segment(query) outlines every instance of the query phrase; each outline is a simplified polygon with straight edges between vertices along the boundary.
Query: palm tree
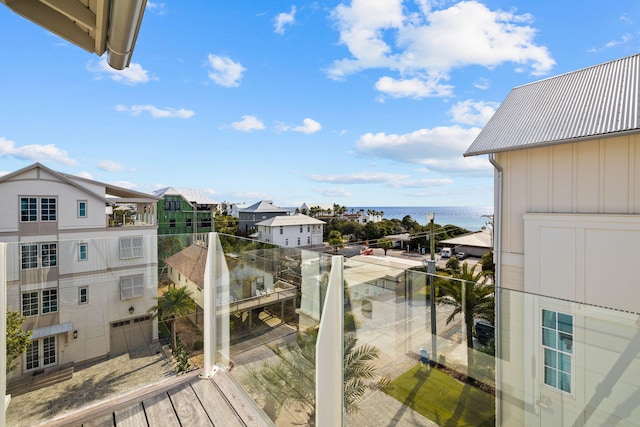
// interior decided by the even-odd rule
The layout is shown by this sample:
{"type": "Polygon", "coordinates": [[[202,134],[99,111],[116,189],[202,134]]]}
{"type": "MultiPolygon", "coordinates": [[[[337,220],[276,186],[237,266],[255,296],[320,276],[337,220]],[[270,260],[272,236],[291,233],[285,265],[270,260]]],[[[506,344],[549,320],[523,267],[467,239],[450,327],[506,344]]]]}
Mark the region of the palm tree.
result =
{"type": "Polygon", "coordinates": [[[445,294],[435,300],[439,303],[451,305],[455,308],[446,321],[447,326],[458,314],[463,312],[466,332],[468,363],[468,367],[473,366],[473,332],[475,319],[484,319],[494,324],[495,310],[494,287],[486,283],[487,275],[486,271],[475,272],[476,265],[470,269],[468,263],[464,262],[460,271],[449,269],[453,279],[440,282],[439,288],[445,294]]]}
{"type": "MultiPolygon", "coordinates": [[[[315,425],[315,379],[317,330],[309,330],[306,334],[298,333],[295,345],[289,343],[282,347],[269,347],[277,355],[277,361],[273,363],[265,362],[260,368],[250,371],[247,380],[251,389],[263,394],[266,412],[275,419],[283,407],[304,411],[308,415],[307,425],[315,425]]],[[[389,380],[378,376],[373,361],[379,357],[379,349],[370,345],[357,346],[357,338],[353,336],[345,336],[344,343],[344,405],[348,413],[357,410],[357,404],[368,390],[387,391],[390,386],[389,380]]]]}
{"type": "Polygon", "coordinates": [[[193,312],[196,308],[196,303],[192,298],[191,293],[184,287],[178,288],[170,288],[163,293],[161,297],[156,297],[158,304],[150,308],[148,312],[153,314],[153,317],[159,317],[161,321],[168,321],[170,326],[172,341],[172,347],[175,351],[177,342],[176,335],[175,321],[177,317],[183,317],[193,312]]]}

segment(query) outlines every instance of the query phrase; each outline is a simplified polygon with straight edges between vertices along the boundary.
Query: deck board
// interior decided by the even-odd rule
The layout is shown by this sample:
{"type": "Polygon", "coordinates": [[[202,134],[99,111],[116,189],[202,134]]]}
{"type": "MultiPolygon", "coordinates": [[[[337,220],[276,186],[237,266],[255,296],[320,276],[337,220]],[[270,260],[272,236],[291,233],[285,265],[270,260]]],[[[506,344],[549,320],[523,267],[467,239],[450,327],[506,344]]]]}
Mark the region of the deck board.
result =
{"type": "Polygon", "coordinates": [[[180,422],[178,419],[171,401],[167,393],[163,393],[147,399],[143,401],[143,405],[147,418],[148,424],[151,426],[176,427],[180,427],[180,422]]]}
{"type": "Polygon", "coordinates": [[[194,391],[190,385],[186,384],[177,388],[172,389],[168,392],[181,424],[185,426],[197,426],[201,427],[208,426],[213,426],[213,424],[206,413],[194,391]]]}
{"type": "Polygon", "coordinates": [[[236,383],[228,372],[221,370],[212,376],[212,380],[233,407],[245,424],[250,427],[255,427],[274,426],[273,422],[257,405],[240,386],[236,383]]]}
{"type": "Polygon", "coordinates": [[[213,423],[217,427],[244,427],[245,425],[238,416],[212,381],[205,380],[191,382],[192,388],[198,397],[213,423]]]}
{"type": "Polygon", "coordinates": [[[82,427],[113,427],[115,426],[114,422],[113,413],[111,412],[104,415],[93,419],[89,421],[82,424],[82,427]]]}
{"type": "Polygon", "coordinates": [[[115,422],[117,427],[139,427],[148,425],[146,419],[143,407],[141,401],[121,409],[115,411],[115,422]]]}

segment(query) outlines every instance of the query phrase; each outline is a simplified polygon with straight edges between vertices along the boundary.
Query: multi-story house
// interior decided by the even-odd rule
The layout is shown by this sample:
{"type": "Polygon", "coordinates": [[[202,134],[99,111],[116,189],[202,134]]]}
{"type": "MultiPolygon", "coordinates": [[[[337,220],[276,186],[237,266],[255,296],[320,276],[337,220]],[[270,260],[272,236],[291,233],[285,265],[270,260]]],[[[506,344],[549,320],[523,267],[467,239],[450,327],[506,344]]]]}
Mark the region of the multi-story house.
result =
{"type": "Polygon", "coordinates": [[[214,223],[215,211],[219,207],[219,203],[213,200],[202,191],[189,189],[175,189],[171,187],[167,187],[154,192],[155,196],[162,199],[157,202],[158,225],[158,235],[175,234],[208,233],[215,230],[214,223]]]}
{"type": "Polygon", "coordinates": [[[256,227],[256,223],[278,216],[284,216],[289,214],[290,212],[286,209],[275,206],[272,201],[268,200],[260,201],[246,208],[239,210],[239,230],[246,235],[250,234],[256,227]]]}
{"type": "Polygon", "coordinates": [[[488,154],[495,169],[495,253],[497,286],[497,416],[499,425],[594,425],[640,426],[640,343],[639,339],[640,288],[635,267],[640,234],[640,54],[514,88],[464,155],[488,154]]]}
{"type": "Polygon", "coordinates": [[[282,247],[309,247],[322,244],[323,240],[323,229],[325,222],[302,214],[295,214],[293,215],[277,216],[257,223],[257,239],[263,241],[275,244],[282,247]]]}
{"type": "Polygon", "coordinates": [[[95,360],[153,342],[157,337],[157,323],[146,311],[156,303],[157,289],[157,230],[155,214],[156,197],[91,180],[54,171],[38,163],[0,177],[0,241],[7,242],[7,310],[20,312],[26,319],[22,327],[32,331],[32,343],[10,378],[33,373],[51,366],[95,360]]]}

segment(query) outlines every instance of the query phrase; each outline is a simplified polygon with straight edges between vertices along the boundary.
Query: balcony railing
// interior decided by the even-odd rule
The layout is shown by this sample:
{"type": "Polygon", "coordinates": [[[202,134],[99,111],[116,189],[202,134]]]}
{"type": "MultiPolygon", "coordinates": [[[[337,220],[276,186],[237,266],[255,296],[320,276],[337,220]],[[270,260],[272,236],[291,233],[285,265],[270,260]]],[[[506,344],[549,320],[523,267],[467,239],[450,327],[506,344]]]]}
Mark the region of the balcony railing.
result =
{"type": "MultiPolygon", "coordinates": [[[[203,281],[204,318],[191,323],[179,317],[177,336],[193,357],[190,363],[203,369],[202,377],[215,377],[220,370],[226,370],[247,395],[275,424],[358,425],[639,425],[640,337],[637,314],[499,288],[444,271],[431,275],[388,257],[359,256],[345,260],[316,252],[279,247],[255,241],[211,233],[208,240],[207,256],[180,265],[182,280],[203,281]],[[436,300],[430,300],[432,286],[436,300]]],[[[13,397],[6,413],[8,425],[33,425],[57,416],[56,409],[71,411],[178,374],[166,344],[142,341],[125,355],[76,363],[73,378],[57,385],[13,397]]],[[[118,303],[119,318],[91,331],[80,321],[73,321],[73,329],[61,334],[58,350],[81,359],[101,339],[106,349],[117,344],[120,334],[134,344],[147,310],[142,301],[153,301],[170,283],[147,283],[152,292],[130,300],[120,300],[118,275],[132,269],[118,260],[108,261],[107,251],[95,251],[90,261],[107,273],[76,269],[57,279],[60,323],[69,315],[91,319],[111,301],[118,303]],[[89,285],[89,310],[84,314],[77,287],[72,281],[77,274],[78,281],[89,285]],[[112,284],[119,292],[101,292],[112,284]]],[[[0,270],[7,282],[9,306],[21,308],[23,290],[52,287],[52,282],[35,286],[20,282],[17,246],[6,245],[7,268],[0,270]]],[[[189,253],[190,236],[159,236],[160,261],[178,253],[189,253]]],[[[89,248],[110,248],[108,241],[89,241],[89,248]]],[[[74,258],[70,249],[59,255],[60,264],[74,258]]],[[[155,265],[143,270],[154,277],[155,265]]]]}

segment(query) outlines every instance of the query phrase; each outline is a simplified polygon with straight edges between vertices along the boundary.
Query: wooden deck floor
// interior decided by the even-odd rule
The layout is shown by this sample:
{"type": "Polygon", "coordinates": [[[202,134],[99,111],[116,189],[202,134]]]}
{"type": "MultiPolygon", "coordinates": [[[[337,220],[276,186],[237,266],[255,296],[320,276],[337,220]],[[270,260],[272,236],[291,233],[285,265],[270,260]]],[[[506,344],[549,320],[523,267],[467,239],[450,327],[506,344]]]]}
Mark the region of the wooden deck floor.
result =
{"type": "Polygon", "coordinates": [[[95,407],[80,411],[48,422],[46,426],[119,427],[177,427],[193,426],[256,427],[271,426],[275,425],[226,371],[219,371],[209,379],[199,378],[196,374],[187,375],[169,385],[161,385],[123,396],[111,402],[105,402],[95,407]]]}

